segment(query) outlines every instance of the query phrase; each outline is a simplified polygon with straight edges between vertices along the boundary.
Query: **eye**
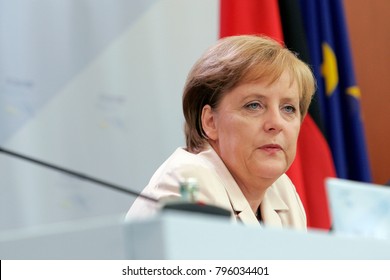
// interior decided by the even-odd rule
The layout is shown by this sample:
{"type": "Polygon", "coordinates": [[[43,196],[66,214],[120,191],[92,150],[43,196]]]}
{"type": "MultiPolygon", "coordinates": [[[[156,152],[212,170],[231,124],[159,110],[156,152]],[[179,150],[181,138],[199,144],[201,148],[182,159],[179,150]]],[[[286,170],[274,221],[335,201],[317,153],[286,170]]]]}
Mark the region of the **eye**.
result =
{"type": "Polygon", "coordinates": [[[258,102],[252,102],[247,104],[246,103],[245,108],[252,110],[257,110],[262,108],[262,105],[258,102]]]}
{"type": "Polygon", "coordinates": [[[286,105],[282,108],[286,113],[291,114],[292,114],[296,112],[296,108],[294,106],[290,105],[286,105]]]}

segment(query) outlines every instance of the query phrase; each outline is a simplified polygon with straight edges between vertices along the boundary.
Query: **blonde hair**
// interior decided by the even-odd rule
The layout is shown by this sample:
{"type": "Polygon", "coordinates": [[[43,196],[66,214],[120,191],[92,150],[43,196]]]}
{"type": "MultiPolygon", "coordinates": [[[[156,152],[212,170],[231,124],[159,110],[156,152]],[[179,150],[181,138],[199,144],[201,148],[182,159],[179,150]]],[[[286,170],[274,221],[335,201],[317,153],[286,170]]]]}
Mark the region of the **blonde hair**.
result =
{"type": "Polygon", "coordinates": [[[310,69],[305,63],[298,59],[296,55],[273,39],[264,36],[246,35],[228,37],[221,39],[213,46],[206,51],[194,65],[188,75],[183,94],[183,109],[185,120],[185,131],[187,150],[196,153],[201,151],[207,142],[207,138],[202,128],[201,117],[203,107],[208,104],[213,108],[217,107],[224,94],[239,85],[256,81],[265,78],[269,79],[271,83],[277,80],[286,69],[290,75],[291,83],[297,82],[300,95],[299,109],[303,120],[306,114],[315,90],[315,79],[310,69]]]}

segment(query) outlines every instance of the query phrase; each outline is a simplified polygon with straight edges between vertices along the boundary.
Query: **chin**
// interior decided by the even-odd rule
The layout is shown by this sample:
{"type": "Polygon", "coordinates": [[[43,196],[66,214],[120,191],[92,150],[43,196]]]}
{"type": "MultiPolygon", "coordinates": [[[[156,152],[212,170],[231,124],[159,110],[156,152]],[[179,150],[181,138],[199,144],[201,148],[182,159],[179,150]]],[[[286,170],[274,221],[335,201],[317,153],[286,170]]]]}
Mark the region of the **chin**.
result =
{"type": "Polygon", "coordinates": [[[274,179],[275,181],[282,175],[287,171],[285,164],[284,166],[282,166],[269,165],[258,169],[257,174],[260,174],[261,176],[261,177],[269,179],[274,179]]]}

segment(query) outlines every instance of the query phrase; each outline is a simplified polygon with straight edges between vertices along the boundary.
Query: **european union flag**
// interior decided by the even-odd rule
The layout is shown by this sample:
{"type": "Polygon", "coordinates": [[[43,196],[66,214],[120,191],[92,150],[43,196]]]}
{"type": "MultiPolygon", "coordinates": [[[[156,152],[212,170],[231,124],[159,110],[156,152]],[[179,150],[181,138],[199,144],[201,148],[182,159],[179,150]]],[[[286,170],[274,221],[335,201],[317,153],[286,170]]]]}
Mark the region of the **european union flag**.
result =
{"type": "Polygon", "coordinates": [[[320,104],[321,118],[324,124],[326,137],[331,148],[338,177],[346,179],[371,182],[371,175],[365,140],[365,136],[360,107],[360,92],[356,83],[350,50],[348,33],[345,21],[342,0],[300,0],[301,8],[308,43],[310,60],[318,83],[317,97],[320,104]]]}

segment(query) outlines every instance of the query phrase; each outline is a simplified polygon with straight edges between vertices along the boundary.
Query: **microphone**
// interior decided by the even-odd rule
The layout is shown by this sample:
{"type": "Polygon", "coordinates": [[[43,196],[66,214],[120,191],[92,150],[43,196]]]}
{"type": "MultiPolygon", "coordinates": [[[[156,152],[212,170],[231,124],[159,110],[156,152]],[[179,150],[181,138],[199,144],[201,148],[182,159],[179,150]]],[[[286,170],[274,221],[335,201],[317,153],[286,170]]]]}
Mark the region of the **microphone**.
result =
{"type": "MultiPolygon", "coordinates": [[[[0,147],[0,152],[10,156],[25,160],[31,163],[46,167],[47,168],[73,176],[79,179],[87,181],[122,192],[151,201],[155,203],[159,203],[159,200],[136,191],[96,178],[71,170],[37,159],[12,151],[0,147]]],[[[163,205],[162,209],[163,211],[170,210],[193,212],[204,214],[208,214],[215,215],[223,217],[230,217],[230,211],[216,206],[204,204],[199,202],[177,201],[163,205]]]]}

